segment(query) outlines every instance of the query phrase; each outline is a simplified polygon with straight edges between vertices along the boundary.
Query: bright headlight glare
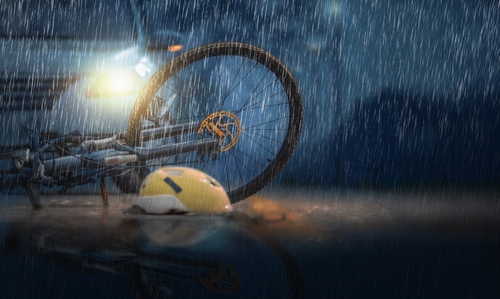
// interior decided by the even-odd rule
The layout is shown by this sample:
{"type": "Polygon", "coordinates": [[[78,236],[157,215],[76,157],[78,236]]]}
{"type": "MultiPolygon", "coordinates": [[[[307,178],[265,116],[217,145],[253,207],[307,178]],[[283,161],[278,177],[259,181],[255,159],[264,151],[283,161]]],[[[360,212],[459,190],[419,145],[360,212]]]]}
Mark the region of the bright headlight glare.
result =
{"type": "Polygon", "coordinates": [[[140,90],[143,84],[141,76],[136,72],[132,70],[117,70],[105,74],[100,76],[96,80],[91,86],[87,93],[87,97],[113,97],[130,95],[135,94],[140,90]]]}
{"type": "Polygon", "coordinates": [[[144,63],[140,62],[135,67],[135,71],[142,77],[146,76],[151,71],[149,67],[144,63]]]}

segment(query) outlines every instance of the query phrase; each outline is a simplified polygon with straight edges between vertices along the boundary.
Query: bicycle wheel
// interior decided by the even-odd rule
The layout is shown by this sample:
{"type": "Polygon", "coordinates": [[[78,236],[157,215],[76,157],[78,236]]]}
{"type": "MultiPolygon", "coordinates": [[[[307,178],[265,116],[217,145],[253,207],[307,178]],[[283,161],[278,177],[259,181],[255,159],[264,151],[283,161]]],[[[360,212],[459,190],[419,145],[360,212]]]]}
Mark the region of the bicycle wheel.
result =
{"type": "Polygon", "coordinates": [[[214,177],[224,187],[233,203],[240,201],[260,190],[276,177],[291,157],[299,138],[302,122],[302,103],[299,88],[291,73],[285,65],[269,52],[248,44],[232,42],[219,42],[196,47],[176,57],[159,69],[148,82],[137,99],[132,110],[128,128],[127,142],[133,146],[153,147],[161,144],[182,142],[195,139],[210,137],[219,139],[218,151],[210,153],[191,152],[147,162],[150,169],[166,165],[179,165],[199,169],[214,177]],[[141,131],[146,128],[193,123],[198,123],[196,131],[152,141],[141,137],[141,131]]]}

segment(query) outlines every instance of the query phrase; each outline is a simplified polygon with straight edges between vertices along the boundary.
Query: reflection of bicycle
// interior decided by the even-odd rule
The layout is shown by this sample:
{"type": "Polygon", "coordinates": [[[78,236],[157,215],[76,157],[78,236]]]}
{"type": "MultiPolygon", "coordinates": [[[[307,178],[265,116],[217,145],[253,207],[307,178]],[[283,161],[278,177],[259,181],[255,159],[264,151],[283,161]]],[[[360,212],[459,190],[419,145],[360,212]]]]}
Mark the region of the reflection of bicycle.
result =
{"type": "Polygon", "coordinates": [[[302,104],[298,85],[287,67],[274,56],[263,50],[248,44],[229,42],[219,42],[194,48],[176,57],[159,69],[148,82],[134,104],[130,117],[127,132],[106,138],[82,136],[76,132],[57,139],[48,139],[41,136],[36,129],[25,129],[31,140],[29,147],[0,155],[0,159],[8,161],[0,165],[6,175],[4,181],[12,185],[26,188],[34,209],[41,207],[38,192],[39,186],[59,186],[63,192],[72,187],[93,182],[96,178],[100,178],[103,201],[107,200],[104,178],[110,176],[123,192],[137,192],[144,175],[154,168],[166,165],[180,165],[200,169],[218,180],[227,191],[232,203],[242,200],[260,190],[276,177],[290,158],[298,141],[302,120],[302,104]]]}
{"type": "MultiPolygon", "coordinates": [[[[137,217],[109,212],[108,208],[102,209],[101,214],[84,212],[67,214],[55,213],[46,208],[45,213],[31,212],[29,217],[22,217],[21,221],[13,221],[4,240],[0,240],[0,261],[8,261],[10,256],[31,256],[47,260],[54,264],[73,271],[92,274],[107,273],[126,275],[132,291],[136,298],[179,298],[182,293],[182,298],[220,298],[221,294],[234,298],[306,298],[307,286],[298,262],[268,227],[247,215],[238,211],[226,218],[219,217],[161,216],[141,215],[137,217]]],[[[34,279],[38,274],[31,274],[34,279]]],[[[45,276],[45,272],[38,275],[45,276]]]]}

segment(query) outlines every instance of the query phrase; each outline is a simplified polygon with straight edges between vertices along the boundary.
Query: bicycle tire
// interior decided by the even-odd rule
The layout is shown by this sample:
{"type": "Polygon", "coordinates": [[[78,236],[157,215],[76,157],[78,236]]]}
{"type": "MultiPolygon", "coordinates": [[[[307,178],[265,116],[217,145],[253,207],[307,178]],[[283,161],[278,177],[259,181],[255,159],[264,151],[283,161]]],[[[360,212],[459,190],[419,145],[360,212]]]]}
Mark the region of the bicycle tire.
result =
{"type": "MultiPolygon", "coordinates": [[[[221,173],[207,173],[217,179],[225,188],[232,203],[240,201],[258,192],[274,179],[288,162],[298,142],[302,125],[303,111],[301,94],[297,83],[289,69],[276,57],[267,51],[249,44],[234,42],[218,42],[204,45],[188,50],[165,64],[152,76],[136,100],[132,109],[128,125],[127,142],[134,146],[145,145],[141,140],[141,131],[156,94],[169,91],[177,98],[176,105],[164,105],[181,115],[185,108],[183,91],[202,96],[203,101],[197,100],[189,103],[189,114],[195,118],[195,112],[204,109],[213,104],[224,107],[229,102],[228,97],[234,102],[241,99],[237,96],[245,95],[243,90],[254,81],[246,82],[249,73],[255,71],[258,75],[265,73],[259,83],[248,97],[244,105],[233,111],[239,115],[248,114],[246,120],[251,121],[251,116],[259,114],[257,105],[262,105],[260,116],[275,115],[269,109],[277,107],[278,113],[285,113],[284,117],[270,121],[269,127],[274,122],[275,128],[263,128],[264,124],[258,124],[254,126],[241,127],[245,141],[253,146],[258,143],[253,137],[263,143],[257,145],[265,149],[248,155],[242,141],[238,148],[232,148],[219,154],[224,156],[224,164],[234,156],[234,165],[242,185],[233,188],[229,176],[229,169],[225,169],[227,180],[227,186],[219,178],[225,179],[221,173]],[[227,94],[212,94],[214,89],[209,84],[222,82],[226,72],[231,71],[233,61],[240,63],[240,69],[248,65],[253,67],[243,77],[236,73],[229,87],[235,82],[240,86],[237,92],[242,94],[232,95],[236,89],[226,90],[227,94]],[[252,102],[257,95],[252,95],[264,79],[272,82],[265,89],[283,88],[275,92],[279,95],[271,95],[256,104],[252,102]],[[275,136],[278,144],[271,149],[263,146],[274,141],[260,141],[265,138],[270,139],[275,136]],[[254,173],[252,167],[261,167],[260,165],[254,166],[247,160],[253,160],[264,165],[254,173]],[[217,69],[217,76],[210,76],[206,79],[205,71],[211,73],[217,69]],[[270,155],[261,161],[256,161],[257,155],[270,155]],[[182,82],[182,73],[188,73],[186,78],[192,82],[182,82]],[[219,62],[228,61],[231,66],[225,67],[219,62]],[[252,176],[248,181],[244,181],[242,170],[245,176],[252,176]],[[200,67],[202,73],[193,75],[200,67]],[[273,134],[262,133],[267,129],[273,134]],[[271,101],[278,101],[278,97],[282,102],[274,102],[271,106],[271,101]],[[270,102],[268,106],[264,107],[264,102],[270,102]],[[176,93],[172,88],[182,90],[176,93]]],[[[266,95],[272,91],[260,91],[266,95]]]]}

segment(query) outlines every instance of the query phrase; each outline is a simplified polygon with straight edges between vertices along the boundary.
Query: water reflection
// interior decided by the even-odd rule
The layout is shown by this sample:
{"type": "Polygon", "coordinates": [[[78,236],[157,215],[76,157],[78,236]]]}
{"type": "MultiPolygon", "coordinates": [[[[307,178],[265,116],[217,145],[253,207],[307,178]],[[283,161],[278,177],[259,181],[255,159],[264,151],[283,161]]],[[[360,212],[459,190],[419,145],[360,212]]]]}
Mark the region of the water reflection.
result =
{"type": "MultiPolygon", "coordinates": [[[[17,215],[16,220],[9,223],[5,236],[0,257],[4,261],[11,259],[19,261],[14,267],[25,267],[25,271],[30,271],[26,261],[36,259],[35,264],[45,260],[52,264],[50,274],[56,282],[64,271],[76,272],[97,278],[104,273],[125,277],[130,287],[132,297],[139,298],[218,298],[224,293],[226,297],[245,298],[304,298],[306,291],[305,282],[297,263],[292,256],[266,226],[247,215],[236,211],[229,218],[179,215],[157,216],[139,214],[134,208],[126,210],[125,214],[120,210],[90,208],[83,212],[53,206],[35,213],[31,212],[25,217],[17,215]]],[[[43,280],[44,273],[35,275],[31,272],[32,278],[43,280]]],[[[66,285],[56,283],[56,291],[64,289],[66,285]]],[[[16,292],[27,297],[34,297],[28,292],[16,292]]],[[[11,277],[13,284],[19,283],[19,278],[11,277]]],[[[115,285],[107,284],[105,288],[114,289],[115,285]]]]}

